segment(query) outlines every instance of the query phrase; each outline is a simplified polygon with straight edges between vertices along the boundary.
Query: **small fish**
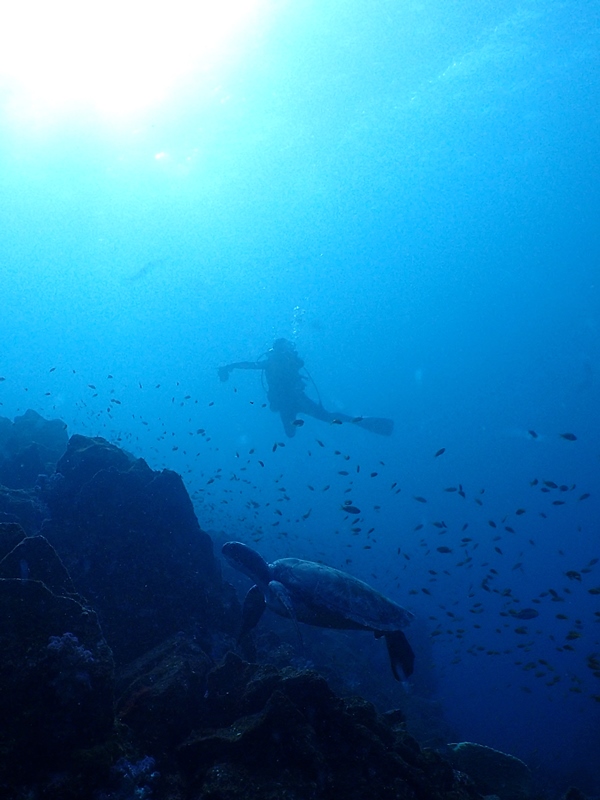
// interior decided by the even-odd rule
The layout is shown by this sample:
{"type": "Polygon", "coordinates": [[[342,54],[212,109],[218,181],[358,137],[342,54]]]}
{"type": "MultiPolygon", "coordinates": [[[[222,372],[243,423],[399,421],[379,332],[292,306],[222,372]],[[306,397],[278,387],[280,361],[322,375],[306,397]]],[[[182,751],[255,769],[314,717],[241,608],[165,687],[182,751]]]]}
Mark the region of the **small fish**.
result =
{"type": "Polygon", "coordinates": [[[318,440],[316,440],[319,445],[319,446],[324,447],[325,447],[324,443],[320,440],[316,439],[318,440]]]}
{"type": "Polygon", "coordinates": [[[520,508],[515,511],[516,515],[521,515],[525,513],[527,511],[523,508],[520,508]]]}
{"type": "Polygon", "coordinates": [[[300,419],[295,419],[292,424],[297,427],[300,427],[304,425],[304,420],[300,419]]]}
{"type": "Polygon", "coordinates": [[[452,551],[452,549],[446,546],[441,546],[437,548],[437,550],[438,552],[446,554],[447,553],[451,553],[452,551]]]}
{"type": "Polygon", "coordinates": [[[587,499],[591,496],[589,492],[586,492],[579,497],[579,501],[582,501],[587,499]]]}
{"type": "Polygon", "coordinates": [[[444,454],[446,449],[445,447],[441,447],[435,454],[434,457],[436,458],[444,454]]]}
{"type": "Polygon", "coordinates": [[[347,476],[349,474],[348,471],[344,470],[340,470],[342,471],[338,471],[338,474],[343,476],[347,476]]]}
{"type": "Polygon", "coordinates": [[[517,619],[526,620],[532,619],[540,615],[537,610],[530,608],[524,608],[514,615],[517,619]]]}
{"type": "Polygon", "coordinates": [[[538,434],[533,430],[528,430],[529,435],[534,439],[536,439],[538,438],[538,434]]]}
{"type": "Polygon", "coordinates": [[[420,496],[413,496],[414,499],[418,502],[423,503],[427,503],[427,501],[424,497],[420,496]]]}
{"type": "Polygon", "coordinates": [[[561,432],[560,437],[568,441],[576,441],[577,437],[573,433],[567,432],[566,433],[562,433],[561,432]]]}
{"type": "Polygon", "coordinates": [[[350,514],[355,515],[360,514],[361,510],[357,507],[352,505],[343,505],[339,508],[344,511],[350,514]]]}

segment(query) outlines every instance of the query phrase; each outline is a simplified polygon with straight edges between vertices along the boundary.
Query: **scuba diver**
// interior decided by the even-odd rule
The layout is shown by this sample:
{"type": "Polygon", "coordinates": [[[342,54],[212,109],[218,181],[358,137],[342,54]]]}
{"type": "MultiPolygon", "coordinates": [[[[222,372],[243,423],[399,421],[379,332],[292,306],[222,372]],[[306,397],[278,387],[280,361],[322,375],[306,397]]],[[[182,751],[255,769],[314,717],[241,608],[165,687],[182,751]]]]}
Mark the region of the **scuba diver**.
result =
{"type": "Polygon", "coordinates": [[[342,413],[328,411],[322,404],[311,399],[305,392],[306,379],[301,373],[305,363],[298,355],[293,343],[283,337],[274,341],[272,348],[255,362],[237,362],[219,368],[218,373],[221,381],[227,381],[230,373],[233,369],[261,370],[267,384],[267,396],[271,411],[279,413],[287,436],[294,437],[296,430],[304,422],[296,419],[298,414],[305,414],[326,422],[339,424],[345,422],[352,423],[372,432],[389,436],[393,430],[393,420],[373,417],[352,417],[342,413]]]}

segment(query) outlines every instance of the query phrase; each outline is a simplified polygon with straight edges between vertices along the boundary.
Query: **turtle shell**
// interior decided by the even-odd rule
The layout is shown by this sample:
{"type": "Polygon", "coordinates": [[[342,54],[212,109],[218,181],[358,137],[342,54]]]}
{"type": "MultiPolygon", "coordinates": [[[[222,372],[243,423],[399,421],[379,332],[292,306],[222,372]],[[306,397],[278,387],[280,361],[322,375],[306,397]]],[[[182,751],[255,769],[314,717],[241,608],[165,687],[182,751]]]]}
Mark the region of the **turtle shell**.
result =
{"type": "Polygon", "coordinates": [[[408,625],[414,615],[380,593],[364,582],[342,571],[314,562],[291,558],[276,560],[270,566],[271,578],[284,586],[290,597],[298,621],[323,627],[340,628],[354,628],[378,631],[395,631],[408,625]]]}

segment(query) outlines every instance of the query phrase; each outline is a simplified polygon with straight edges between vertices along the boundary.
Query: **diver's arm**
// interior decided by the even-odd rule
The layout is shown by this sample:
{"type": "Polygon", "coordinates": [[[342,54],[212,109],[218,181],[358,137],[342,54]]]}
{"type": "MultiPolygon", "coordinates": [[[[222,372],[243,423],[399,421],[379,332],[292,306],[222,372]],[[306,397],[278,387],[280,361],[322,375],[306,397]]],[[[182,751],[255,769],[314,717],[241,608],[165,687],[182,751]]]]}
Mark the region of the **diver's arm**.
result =
{"type": "Polygon", "coordinates": [[[235,369],[252,370],[260,370],[264,369],[264,363],[244,361],[246,362],[237,362],[219,368],[218,373],[221,381],[228,381],[229,373],[235,369]]]}

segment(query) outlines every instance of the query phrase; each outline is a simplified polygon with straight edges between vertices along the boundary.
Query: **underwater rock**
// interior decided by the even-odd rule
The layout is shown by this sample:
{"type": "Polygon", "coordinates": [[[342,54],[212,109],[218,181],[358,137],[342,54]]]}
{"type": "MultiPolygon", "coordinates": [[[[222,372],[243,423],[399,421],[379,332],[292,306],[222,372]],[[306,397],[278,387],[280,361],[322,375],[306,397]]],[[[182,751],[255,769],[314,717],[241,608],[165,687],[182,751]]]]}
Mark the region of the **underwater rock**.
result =
{"type": "Polygon", "coordinates": [[[317,673],[249,664],[229,653],[222,664],[208,674],[204,702],[196,728],[177,750],[179,764],[195,796],[214,799],[323,798],[400,800],[421,797],[460,800],[477,796],[469,782],[458,779],[451,766],[433,751],[423,752],[412,738],[397,726],[392,727],[377,713],[372,705],[358,698],[344,700],[337,697],[317,673]]]}
{"type": "Polygon", "coordinates": [[[486,746],[471,742],[449,743],[448,759],[455,768],[464,772],[473,780],[478,791],[484,795],[496,795],[502,800],[527,800],[531,794],[531,785],[532,775],[526,764],[517,758],[486,746]]]}
{"type": "Polygon", "coordinates": [[[43,524],[42,532],[58,551],[77,589],[98,612],[104,633],[119,664],[129,663],[181,630],[200,627],[205,631],[208,650],[213,629],[234,631],[239,609],[232,590],[222,583],[218,565],[214,558],[211,539],[199,526],[189,497],[180,476],[169,470],[155,472],[141,459],[136,459],[103,439],[73,435],[69,441],[66,452],[57,465],[57,474],[63,478],[47,483],[43,496],[53,516],[43,524]]]}
{"type": "Polygon", "coordinates": [[[119,672],[116,685],[118,699],[116,703],[116,714],[119,721],[130,729],[143,749],[155,752],[166,752],[186,738],[198,722],[203,702],[207,674],[215,665],[192,638],[179,634],[150,651],[119,672]]]}
{"type": "Polygon", "coordinates": [[[585,794],[575,787],[569,787],[569,788],[564,795],[562,800],[587,800],[587,796],[585,794]]]}
{"type": "Polygon", "coordinates": [[[168,755],[168,762],[156,760],[163,778],[185,788],[184,796],[232,800],[265,800],[269,798],[360,799],[405,800],[474,800],[477,796],[471,782],[434,751],[424,751],[404,729],[400,711],[382,717],[373,705],[357,697],[341,699],[331,691],[326,681],[315,672],[247,663],[230,652],[216,668],[193,640],[180,634],[122,670],[118,678],[117,717],[139,752],[168,755]]]}
{"type": "MultiPolygon", "coordinates": [[[[54,549],[44,536],[27,537],[22,529],[18,526],[14,526],[16,536],[19,529],[23,535],[19,541],[15,541],[13,547],[3,557],[0,549],[0,578],[13,578],[28,579],[42,581],[48,589],[56,594],[76,597],[75,589],[69,575],[54,549]]],[[[0,526],[0,541],[2,541],[1,533],[4,526],[0,526]]]]}
{"type": "Polygon", "coordinates": [[[101,744],[111,735],[113,723],[113,661],[111,652],[104,639],[95,613],[72,594],[72,584],[55,551],[43,537],[20,537],[16,526],[0,526],[0,542],[5,546],[15,544],[0,562],[0,745],[3,755],[0,768],[0,782],[22,779],[33,780],[47,769],[56,770],[68,764],[74,752],[101,744]]]}
{"type": "Polygon", "coordinates": [[[41,501],[37,492],[33,489],[23,489],[9,488],[0,484],[0,523],[16,523],[21,525],[29,535],[39,532],[43,521],[48,516],[48,510],[41,501]]]}
{"type": "Polygon", "coordinates": [[[0,522],[0,561],[8,554],[26,537],[25,529],[17,522],[0,522]]]}
{"type": "Polygon", "coordinates": [[[6,418],[0,418],[0,485],[15,489],[26,489],[35,486],[38,475],[53,473],[57,462],[66,450],[68,439],[66,424],[59,419],[49,420],[45,419],[36,412],[30,409],[20,416],[16,416],[13,422],[6,418]]]}

